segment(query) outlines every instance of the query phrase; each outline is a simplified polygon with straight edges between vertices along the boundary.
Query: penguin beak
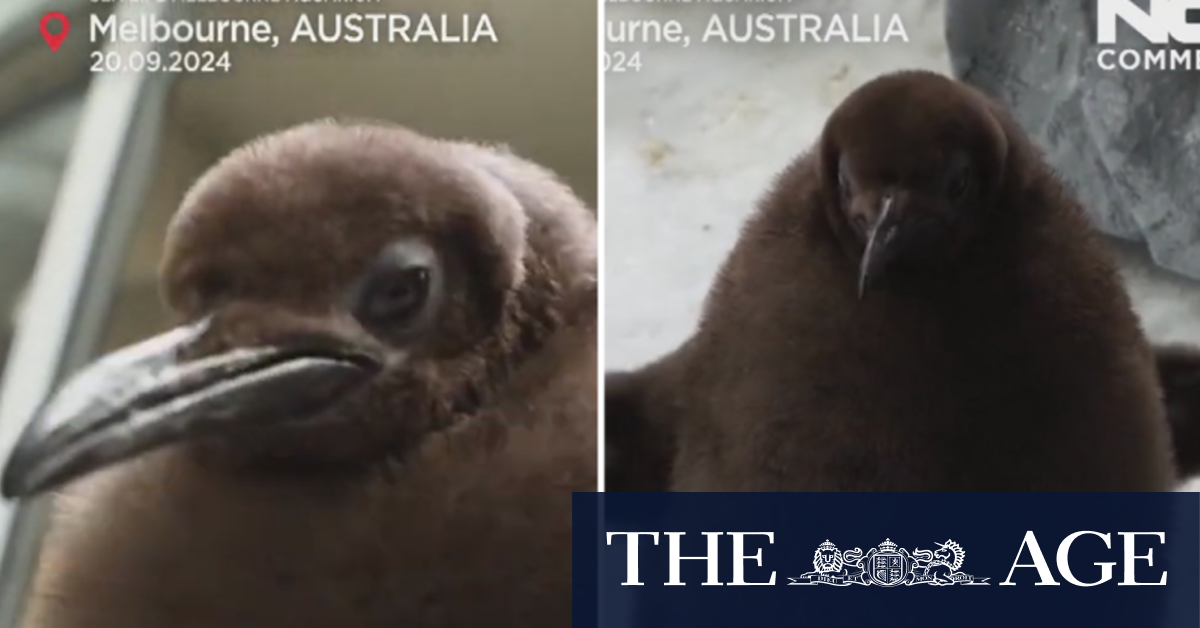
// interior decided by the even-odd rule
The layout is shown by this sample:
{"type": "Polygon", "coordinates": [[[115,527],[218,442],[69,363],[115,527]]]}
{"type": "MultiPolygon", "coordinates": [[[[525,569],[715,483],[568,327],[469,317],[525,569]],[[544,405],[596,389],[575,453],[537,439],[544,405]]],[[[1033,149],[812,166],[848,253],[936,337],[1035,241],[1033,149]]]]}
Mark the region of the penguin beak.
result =
{"type": "Polygon", "coordinates": [[[879,216],[869,230],[865,249],[860,264],[858,282],[858,296],[861,301],[874,286],[896,258],[900,248],[897,242],[902,224],[900,213],[895,211],[893,197],[889,195],[884,198],[879,216]]]}
{"type": "Polygon", "coordinates": [[[9,498],[31,496],[51,490],[88,473],[148,451],[195,438],[222,434],[241,428],[303,421],[379,371],[380,362],[342,341],[321,342],[319,349],[311,345],[242,347],[190,359],[185,357],[207,331],[208,319],[196,324],[179,328],[104,356],[69,379],[37,412],[20,437],[0,479],[0,493],[9,498]]]}

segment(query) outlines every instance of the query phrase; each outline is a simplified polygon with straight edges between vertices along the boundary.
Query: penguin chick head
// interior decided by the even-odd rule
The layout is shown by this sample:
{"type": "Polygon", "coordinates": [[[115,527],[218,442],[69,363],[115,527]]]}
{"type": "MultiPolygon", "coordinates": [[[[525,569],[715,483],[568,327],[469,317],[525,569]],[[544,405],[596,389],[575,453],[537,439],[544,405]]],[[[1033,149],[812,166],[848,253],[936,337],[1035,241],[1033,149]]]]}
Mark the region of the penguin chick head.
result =
{"type": "Polygon", "coordinates": [[[206,173],[186,196],[168,232],[160,279],[167,304],[183,319],[179,328],[100,359],[77,374],[35,416],[8,463],[2,483],[5,496],[22,496],[44,491],[81,475],[150,450],[187,442],[205,460],[237,466],[307,469],[315,466],[359,466],[404,453],[429,435],[476,411],[569,315],[573,291],[586,291],[595,274],[594,217],[551,173],[505,152],[474,145],[433,140],[402,128],[322,122],[298,127],[257,141],[232,153],[206,173]]]}
{"type": "Polygon", "coordinates": [[[969,88],[943,76],[921,70],[889,74],[866,83],[846,98],[828,119],[819,144],[822,186],[830,195],[828,217],[842,246],[858,265],[858,288],[860,299],[874,287],[884,284],[910,284],[931,277],[949,267],[984,228],[1003,188],[1010,147],[1004,128],[986,99],[969,88]]]}

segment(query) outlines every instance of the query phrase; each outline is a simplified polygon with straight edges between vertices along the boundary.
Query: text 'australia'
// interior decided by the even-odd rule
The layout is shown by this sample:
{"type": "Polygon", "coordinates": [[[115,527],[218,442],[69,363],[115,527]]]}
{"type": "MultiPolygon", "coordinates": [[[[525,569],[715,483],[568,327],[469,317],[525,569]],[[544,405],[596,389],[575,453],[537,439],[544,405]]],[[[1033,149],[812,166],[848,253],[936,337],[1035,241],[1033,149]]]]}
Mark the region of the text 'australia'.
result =
{"type": "Polygon", "coordinates": [[[294,27],[290,42],[331,43],[337,42],[406,43],[477,43],[482,42],[499,43],[499,38],[490,18],[486,13],[475,15],[373,13],[367,14],[352,13],[348,14],[302,14],[294,27]]]}

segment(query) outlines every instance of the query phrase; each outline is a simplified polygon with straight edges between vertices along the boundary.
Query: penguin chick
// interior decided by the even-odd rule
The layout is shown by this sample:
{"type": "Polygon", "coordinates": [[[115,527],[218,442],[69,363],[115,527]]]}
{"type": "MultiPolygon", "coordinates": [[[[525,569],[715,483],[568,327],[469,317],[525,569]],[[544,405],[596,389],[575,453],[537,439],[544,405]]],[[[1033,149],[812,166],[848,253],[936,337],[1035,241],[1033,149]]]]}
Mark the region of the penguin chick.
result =
{"type": "Polygon", "coordinates": [[[190,190],[170,228],[160,277],[167,302],[182,317],[182,327],[101,359],[72,378],[34,418],[9,461],[3,479],[4,495],[26,497],[62,487],[25,618],[31,628],[150,628],[391,626],[568,625],[571,605],[571,492],[596,490],[595,218],[550,172],[497,149],[435,140],[398,127],[318,122],[260,139],[221,161],[190,190]]]}
{"type": "Polygon", "coordinates": [[[698,330],[685,344],[647,369],[653,375],[629,387],[639,390],[631,420],[675,427],[673,449],[671,487],[676,490],[731,491],[1160,491],[1174,485],[1166,423],[1152,354],[1113,264],[1077,206],[1016,123],[982,94],[938,74],[914,71],[885,75],[858,88],[830,115],[816,148],[783,170],[749,221],[711,288],[698,330]]]}

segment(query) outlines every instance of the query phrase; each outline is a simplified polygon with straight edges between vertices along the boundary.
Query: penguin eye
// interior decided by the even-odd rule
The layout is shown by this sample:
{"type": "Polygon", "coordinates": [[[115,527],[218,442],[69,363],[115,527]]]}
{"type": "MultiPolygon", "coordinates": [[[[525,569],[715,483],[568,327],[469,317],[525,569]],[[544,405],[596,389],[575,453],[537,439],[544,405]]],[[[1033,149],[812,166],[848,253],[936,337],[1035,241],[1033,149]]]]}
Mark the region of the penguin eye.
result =
{"type": "Polygon", "coordinates": [[[964,161],[954,163],[946,179],[945,186],[945,194],[948,199],[952,201],[959,201],[965,198],[971,187],[972,179],[971,167],[964,161]]]}
{"type": "Polygon", "coordinates": [[[419,311],[428,295],[429,281],[429,269],[422,267],[409,267],[375,276],[365,291],[360,311],[364,318],[377,321],[401,321],[409,318],[419,311]]]}
{"type": "Polygon", "coordinates": [[[356,318],[367,327],[382,328],[408,327],[423,319],[421,314],[427,311],[435,283],[437,269],[436,258],[430,248],[410,241],[389,246],[372,267],[358,289],[352,310],[356,318]]]}

